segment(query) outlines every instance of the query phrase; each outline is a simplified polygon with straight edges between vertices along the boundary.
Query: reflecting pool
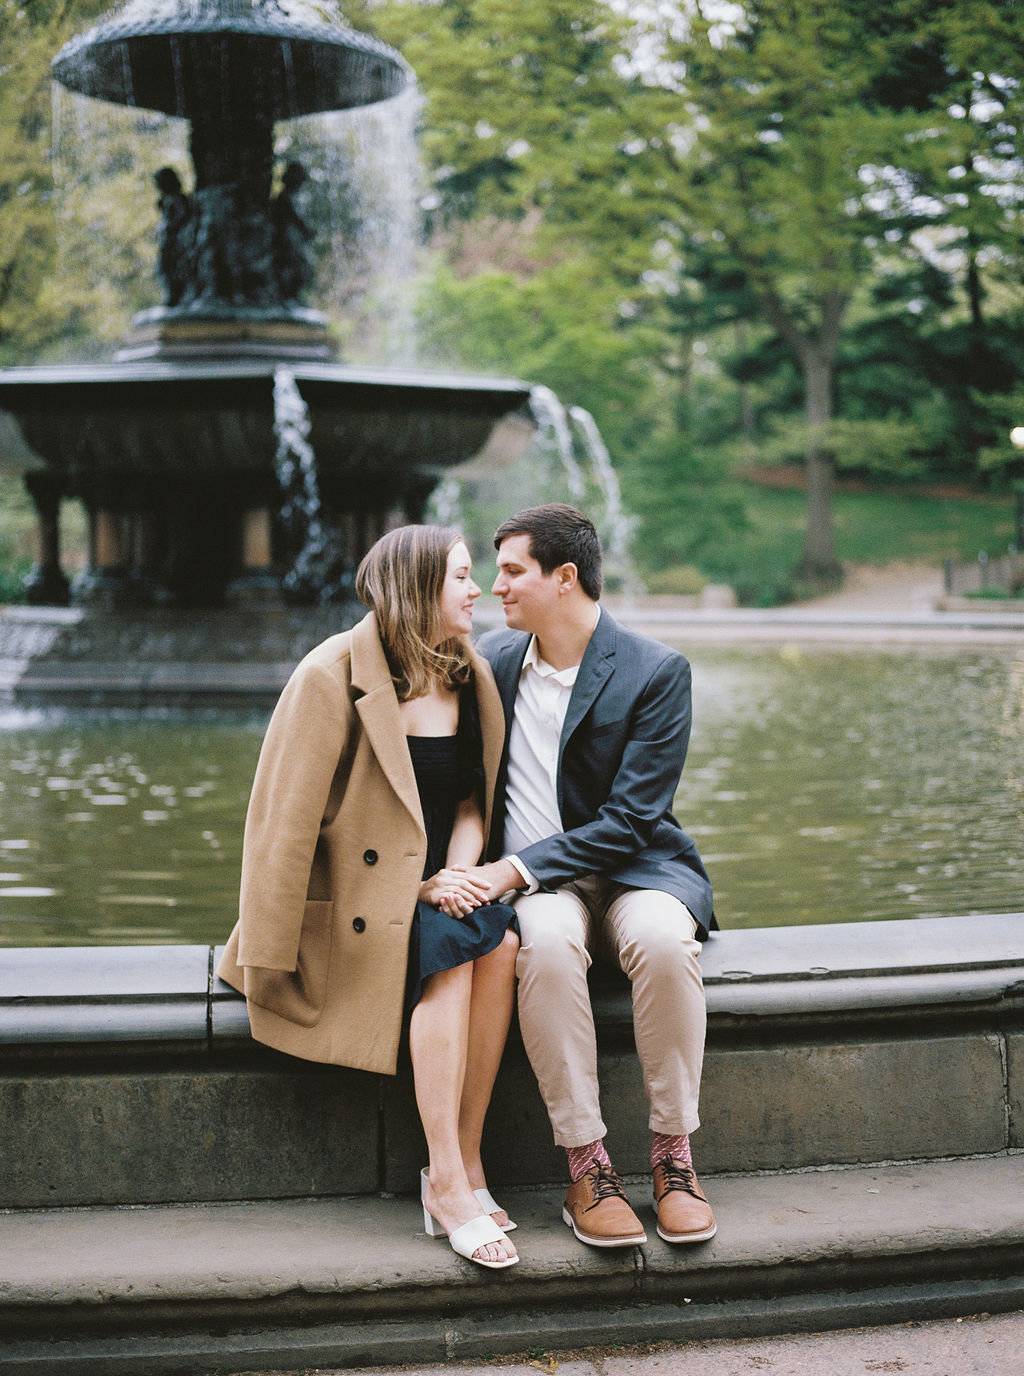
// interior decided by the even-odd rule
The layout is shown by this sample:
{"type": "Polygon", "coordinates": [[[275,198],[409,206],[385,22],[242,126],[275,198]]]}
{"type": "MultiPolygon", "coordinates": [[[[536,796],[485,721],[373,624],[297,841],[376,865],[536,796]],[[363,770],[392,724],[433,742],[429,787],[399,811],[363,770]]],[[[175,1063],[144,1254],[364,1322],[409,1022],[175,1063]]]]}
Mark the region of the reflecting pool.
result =
{"type": "MultiPolygon", "coordinates": [[[[1024,647],[827,649],[759,645],[748,649],[693,648],[695,726],[676,814],[697,840],[715,884],[720,922],[732,927],[969,914],[1024,909],[1024,647]]],[[[222,942],[234,922],[244,811],[267,716],[9,712],[0,717],[0,946],[222,942]]]]}

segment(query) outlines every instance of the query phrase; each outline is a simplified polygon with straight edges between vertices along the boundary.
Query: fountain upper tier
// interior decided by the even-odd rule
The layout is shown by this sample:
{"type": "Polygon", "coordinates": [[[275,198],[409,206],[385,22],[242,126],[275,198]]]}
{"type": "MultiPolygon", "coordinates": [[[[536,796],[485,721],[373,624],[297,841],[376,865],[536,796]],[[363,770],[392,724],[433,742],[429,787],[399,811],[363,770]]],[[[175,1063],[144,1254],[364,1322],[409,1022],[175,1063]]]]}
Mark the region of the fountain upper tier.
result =
{"type": "Polygon", "coordinates": [[[373,37],[356,32],[321,7],[279,4],[272,0],[132,0],[121,11],[68,42],[52,63],[53,77],[71,91],[120,104],[156,110],[192,121],[223,102],[258,108],[273,121],[375,103],[399,94],[412,75],[400,54],[373,37]],[[216,94],[211,101],[210,77],[214,77],[216,94]]]}
{"type": "Polygon", "coordinates": [[[328,358],[335,352],[323,317],[305,307],[304,297],[314,278],[316,227],[306,221],[301,202],[308,169],[296,161],[277,166],[274,126],[279,121],[376,103],[401,93],[413,74],[400,55],[378,40],[350,29],[330,11],[287,0],[132,0],[124,9],[70,41],[52,62],[53,78],[71,91],[121,105],[156,110],[187,121],[194,176],[191,188],[170,165],[155,173],[161,215],[157,272],[165,290],[164,306],[136,317],[124,357],[263,353],[328,358]]]}

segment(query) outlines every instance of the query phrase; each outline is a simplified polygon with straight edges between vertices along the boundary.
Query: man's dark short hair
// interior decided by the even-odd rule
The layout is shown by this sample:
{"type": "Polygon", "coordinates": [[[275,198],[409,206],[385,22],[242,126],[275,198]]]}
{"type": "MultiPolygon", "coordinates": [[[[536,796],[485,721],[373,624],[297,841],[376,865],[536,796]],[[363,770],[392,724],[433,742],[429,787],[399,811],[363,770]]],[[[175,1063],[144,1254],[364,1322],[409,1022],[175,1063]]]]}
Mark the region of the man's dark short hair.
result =
{"type": "Polygon", "coordinates": [[[550,503],[520,511],[500,525],[494,535],[494,548],[499,549],[503,541],[513,536],[524,534],[529,537],[531,557],[535,558],[546,576],[565,563],[573,563],[576,567],[580,585],[588,597],[595,601],[599,600],[602,588],[602,550],[599,536],[592,522],[576,508],[563,503],[550,503]]]}

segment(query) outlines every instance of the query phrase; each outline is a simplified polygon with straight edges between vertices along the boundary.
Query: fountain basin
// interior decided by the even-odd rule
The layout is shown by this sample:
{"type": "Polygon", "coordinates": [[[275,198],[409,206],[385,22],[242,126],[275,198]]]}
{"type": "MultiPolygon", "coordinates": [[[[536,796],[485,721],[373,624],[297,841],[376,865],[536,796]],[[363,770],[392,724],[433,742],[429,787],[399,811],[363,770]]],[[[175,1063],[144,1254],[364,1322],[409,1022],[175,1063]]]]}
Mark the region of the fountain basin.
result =
{"type": "MultiPolygon", "coordinates": [[[[49,503],[52,527],[61,498],[80,499],[91,517],[90,579],[82,599],[121,605],[217,606],[273,584],[294,554],[279,523],[281,495],[276,467],[274,384],[281,360],[240,358],[0,369],[0,405],[9,463],[24,470],[41,514],[49,503]]],[[[515,454],[534,429],[528,408],[530,387],[519,380],[437,372],[363,368],[336,363],[288,361],[288,370],[308,407],[323,515],[338,531],[343,553],[353,565],[391,519],[420,520],[426,500],[442,473],[484,453],[490,463],[515,454]]],[[[52,545],[40,562],[49,569],[47,588],[55,584],[59,553],[52,545]]],[[[60,596],[42,595],[37,601],[60,601],[60,596]]]]}
{"type": "MultiPolygon", "coordinates": [[[[0,411],[15,421],[28,448],[69,481],[68,496],[93,473],[238,475],[247,473],[273,479],[274,433],[273,381],[280,362],[248,359],[177,362],[157,360],[146,363],[0,369],[0,411]]],[[[378,482],[407,466],[413,478],[436,475],[477,455],[491,440],[496,423],[521,409],[527,421],[530,386],[520,380],[436,372],[369,368],[307,361],[287,366],[312,411],[312,437],[322,481],[336,474],[378,482]]]]}
{"type": "MultiPolygon", "coordinates": [[[[212,975],[220,951],[191,944],[183,947],[11,950],[0,970],[0,1082],[9,1108],[0,1124],[0,1202],[7,1209],[202,1200],[374,1195],[415,1190],[423,1152],[408,1065],[396,1079],[290,1060],[253,1044],[243,998],[212,975]]],[[[700,1135],[702,1174],[1010,1153],[1020,1148],[1024,1129],[1024,1048],[1021,943],[1024,913],[877,923],[869,943],[860,924],[716,933],[702,953],[710,1025],[702,1097],[708,1108],[700,1135]]],[[[503,1061],[484,1143],[493,1181],[515,1187],[559,1180],[562,1166],[519,1036],[512,1033],[503,1061]]],[[[594,1000],[609,1127],[624,1174],[643,1174],[649,1161],[645,1097],[633,1045],[629,985],[619,971],[595,966],[594,1000]]]]}

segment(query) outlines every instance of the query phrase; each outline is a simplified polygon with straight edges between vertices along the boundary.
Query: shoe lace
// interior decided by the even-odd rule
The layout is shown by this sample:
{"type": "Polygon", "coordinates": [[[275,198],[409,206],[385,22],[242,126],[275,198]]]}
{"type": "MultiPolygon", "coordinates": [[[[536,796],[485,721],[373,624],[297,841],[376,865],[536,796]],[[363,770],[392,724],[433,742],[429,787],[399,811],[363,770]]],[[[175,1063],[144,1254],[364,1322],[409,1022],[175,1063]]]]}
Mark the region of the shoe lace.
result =
{"type": "Polygon", "coordinates": [[[613,1197],[625,1198],[621,1183],[614,1170],[609,1166],[602,1163],[595,1157],[593,1161],[593,1170],[586,1173],[593,1176],[593,1190],[594,1198],[592,1204],[588,1206],[587,1211],[606,1199],[613,1197]]]}
{"type": "Polygon", "coordinates": [[[663,1173],[663,1189],[659,1199],[665,1194],[673,1190],[681,1190],[700,1200],[706,1202],[705,1198],[698,1187],[694,1170],[690,1167],[680,1165],[672,1159],[667,1157],[659,1163],[659,1167],[663,1173]]]}

